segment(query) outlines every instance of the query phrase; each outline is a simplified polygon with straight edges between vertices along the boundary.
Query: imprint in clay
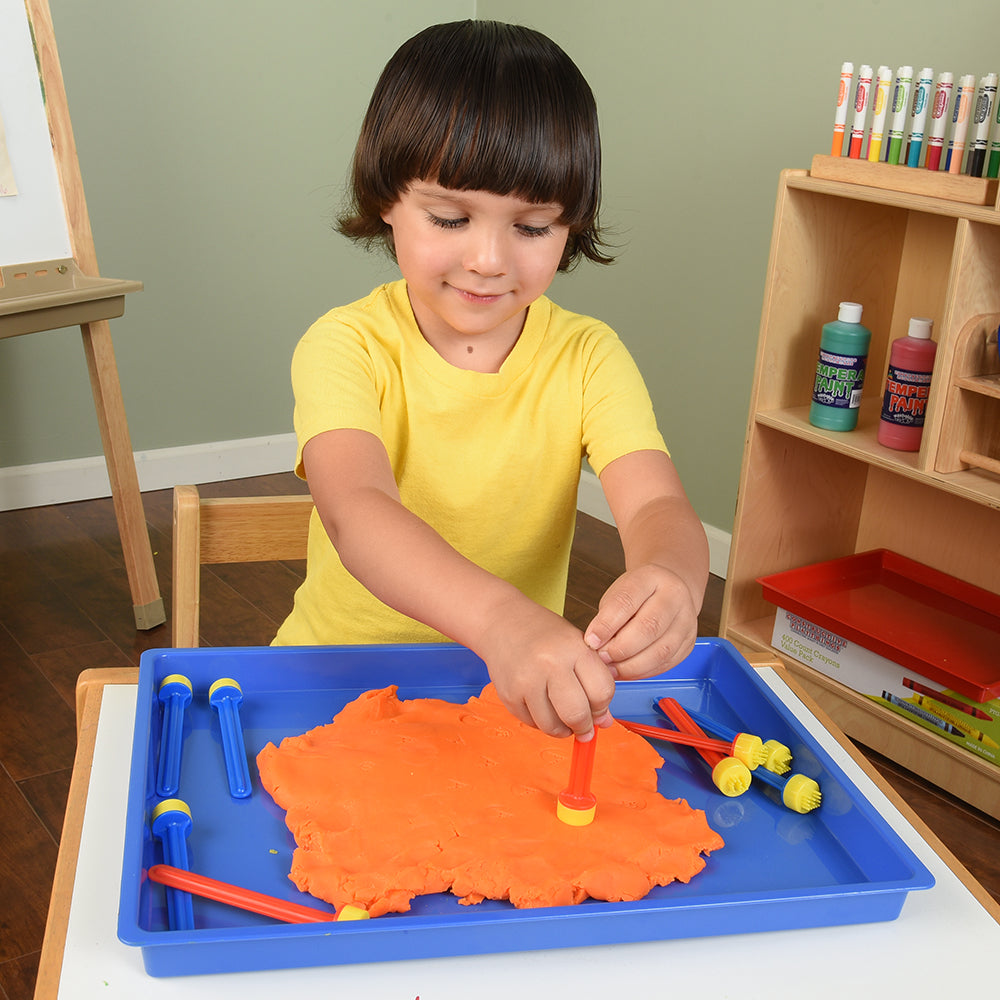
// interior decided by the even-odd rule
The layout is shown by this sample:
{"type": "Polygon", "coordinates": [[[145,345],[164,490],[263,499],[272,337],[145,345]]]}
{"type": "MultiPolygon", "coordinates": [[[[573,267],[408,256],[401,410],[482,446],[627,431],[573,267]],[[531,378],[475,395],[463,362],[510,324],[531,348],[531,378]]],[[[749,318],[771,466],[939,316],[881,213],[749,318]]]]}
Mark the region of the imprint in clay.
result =
{"type": "Polygon", "coordinates": [[[450,890],[465,903],[507,898],[516,908],[577,904],[587,897],[611,901],[642,899],[654,886],[689,880],[705,867],[702,854],[724,847],[722,838],[708,826],[704,813],[657,793],[656,780],[662,758],[645,740],[617,725],[602,731],[591,788],[597,799],[596,819],[589,826],[571,827],[557,819],[555,801],[569,774],[572,739],[556,740],[512,718],[490,685],[462,706],[437,699],[398,700],[395,686],[368,692],[346,706],[330,724],[264,747],[257,759],[263,786],[283,810],[296,843],[290,877],[298,887],[340,908],[350,904],[376,915],[409,910],[413,896],[450,890]]]}

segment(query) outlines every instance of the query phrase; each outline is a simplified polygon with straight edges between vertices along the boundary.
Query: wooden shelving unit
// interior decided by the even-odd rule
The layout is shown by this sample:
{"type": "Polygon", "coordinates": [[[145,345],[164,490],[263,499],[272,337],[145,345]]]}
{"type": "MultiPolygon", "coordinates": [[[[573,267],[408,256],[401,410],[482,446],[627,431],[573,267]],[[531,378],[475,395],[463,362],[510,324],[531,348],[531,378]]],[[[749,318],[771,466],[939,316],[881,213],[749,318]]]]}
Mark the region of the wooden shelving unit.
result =
{"type": "MultiPolygon", "coordinates": [[[[993,592],[1000,592],[1000,363],[995,336],[1000,319],[1000,204],[969,204],[921,194],[816,177],[803,170],[787,170],[780,177],[739,492],[720,632],[745,652],[776,652],[771,645],[775,607],[763,599],[758,577],[883,546],[993,592]],[[864,304],[864,322],[873,332],[858,429],[845,433],[820,430],[807,421],[821,329],[844,299],[864,304]],[[877,443],[876,432],[891,340],[905,334],[911,316],[932,317],[938,348],[921,449],[915,453],[896,452],[877,443]]],[[[988,813],[1000,818],[1000,768],[930,733],[795,660],[781,658],[792,674],[848,734],[988,813]]]]}

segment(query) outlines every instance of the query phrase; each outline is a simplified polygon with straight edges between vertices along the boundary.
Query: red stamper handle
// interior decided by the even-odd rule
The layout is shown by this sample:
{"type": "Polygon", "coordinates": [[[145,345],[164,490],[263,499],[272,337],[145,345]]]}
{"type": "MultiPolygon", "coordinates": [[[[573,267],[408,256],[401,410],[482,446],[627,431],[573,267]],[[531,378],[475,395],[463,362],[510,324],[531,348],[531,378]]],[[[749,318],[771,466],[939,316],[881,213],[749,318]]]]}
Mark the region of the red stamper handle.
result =
{"type": "Polygon", "coordinates": [[[676,730],[670,730],[659,727],[642,724],[619,719],[618,723],[628,730],[642,736],[688,746],[697,749],[712,750],[722,753],[731,753],[731,743],[705,736],[698,736],[676,730]]]}
{"type": "Polygon", "coordinates": [[[336,915],[223,882],[167,865],[158,864],[150,867],[148,873],[149,880],[174,888],[183,889],[187,892],[291,923],[324,922],[336,920],[336,915]]]}
{"type": "Polygon", "coordinates": [[[557,815],[565,823],[578,826],[587,825],[592,821],[596,810],[596,798],[590,790],[596,748],[597,728],[587,742],[574,737],[568,788],[558,794],[557,815]]]}
{"type": "MultiPolygon", "coordinates": [[[[750,772],[746,765],[731,756],[727,756],[715,750],[696,748],[698,752],[712,769],[712,781],[724,795],[731,796],[740,795],[750,787],[751,777],[750,772]]],[[[693,736],[704,737],[704,732],[677,701],[671,698],[663,698],[658,703],[663,712],[680,732],[693,736]]]]}

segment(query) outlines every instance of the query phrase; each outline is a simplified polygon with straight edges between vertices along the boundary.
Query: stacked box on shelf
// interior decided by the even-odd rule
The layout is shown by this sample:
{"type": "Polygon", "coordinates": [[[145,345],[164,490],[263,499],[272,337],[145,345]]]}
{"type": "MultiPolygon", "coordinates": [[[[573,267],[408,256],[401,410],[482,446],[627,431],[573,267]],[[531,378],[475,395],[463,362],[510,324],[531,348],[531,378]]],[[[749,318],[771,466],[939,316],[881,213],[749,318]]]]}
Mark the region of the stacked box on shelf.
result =
{"type": "Polygon", "coordinates": [[[860,693],[927,730],[997,765],[1000,760],[1000,597],[883,549],[760,578],[765,597],[778,606],[772,638],[773,648],[860,693]]]}

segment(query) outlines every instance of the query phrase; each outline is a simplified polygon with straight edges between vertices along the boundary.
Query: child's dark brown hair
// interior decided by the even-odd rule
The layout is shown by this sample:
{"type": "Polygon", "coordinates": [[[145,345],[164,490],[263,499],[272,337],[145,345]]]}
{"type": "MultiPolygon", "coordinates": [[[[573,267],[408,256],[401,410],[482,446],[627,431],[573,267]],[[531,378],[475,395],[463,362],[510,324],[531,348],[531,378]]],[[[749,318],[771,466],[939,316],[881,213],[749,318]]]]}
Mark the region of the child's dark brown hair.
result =
{"type": "Polygon", "coordinates": [[[385,66],[374,92],[361,130],[353,162],[350,209],[339,219],[338,231],[369,246],[383,244],[392,252],[391,231],[381,217],[414,180],[431,180],[446,188],[514,195],[531,202],[560,204],[564,210],[559,221],[570,228],[560,270],[568,270],[582,257],[601,263],[611,263],[599,230],[601,152],[596,106],[590,87],[571,59],[549,38],[531,29],[497,22],[472,20],[429,27],[403,44],[385,66]]]}

